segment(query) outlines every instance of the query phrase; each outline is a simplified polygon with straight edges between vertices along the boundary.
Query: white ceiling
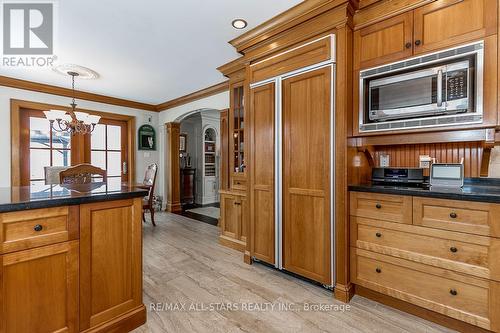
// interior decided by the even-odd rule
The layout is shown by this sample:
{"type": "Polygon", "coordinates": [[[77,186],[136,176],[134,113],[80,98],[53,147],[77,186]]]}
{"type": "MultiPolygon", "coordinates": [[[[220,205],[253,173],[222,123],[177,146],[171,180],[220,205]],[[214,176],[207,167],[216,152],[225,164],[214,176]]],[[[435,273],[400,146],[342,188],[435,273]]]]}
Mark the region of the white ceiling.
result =
{"type": "MultiPolygon", "coordinates": [[[[57,64],[72,63],[88,67],[98,72],[101,77],[94,81],[77,80],[77,89],[146,103],[157,104],[182,96],[225,80],[215,68],[239,56],[227,41],[301,2],[301,0],[118,0],[111,1],[95,0],[58,0],[59,31],[56,40],[57,64]],[[237,30],[231,27],[231,21],[238,16],[246,19],[250,25],[244,30],[237,30]]],[[[69,79],[48,69],[12,68],[0,66],[0,75],[66,87],[70,86],[69,79]]]]}

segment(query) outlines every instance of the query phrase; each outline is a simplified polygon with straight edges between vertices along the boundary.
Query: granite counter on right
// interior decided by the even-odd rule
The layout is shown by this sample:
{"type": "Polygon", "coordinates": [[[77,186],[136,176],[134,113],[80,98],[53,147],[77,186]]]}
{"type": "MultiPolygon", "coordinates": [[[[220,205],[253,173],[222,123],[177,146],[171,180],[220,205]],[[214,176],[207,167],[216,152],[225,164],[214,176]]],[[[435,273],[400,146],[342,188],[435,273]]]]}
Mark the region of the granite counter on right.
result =
{"type": "Polygon", "coordinates": [[[350,217],[351,279],[356,286],[356,293],[369,295],[380,300],[385,299],[387,304],[399,304],[403,307],[412,308],[414,313],[421,311],[431,311],[434,317],[449,321],[456,321],[459,328],[469,324],[471,330],[479,328],[495,331],[500,331],[500,179],[467,179],[462,189],[451,189],[428,187],[405,187],[364,184],[349,186],[350,196],[350,217]]]}

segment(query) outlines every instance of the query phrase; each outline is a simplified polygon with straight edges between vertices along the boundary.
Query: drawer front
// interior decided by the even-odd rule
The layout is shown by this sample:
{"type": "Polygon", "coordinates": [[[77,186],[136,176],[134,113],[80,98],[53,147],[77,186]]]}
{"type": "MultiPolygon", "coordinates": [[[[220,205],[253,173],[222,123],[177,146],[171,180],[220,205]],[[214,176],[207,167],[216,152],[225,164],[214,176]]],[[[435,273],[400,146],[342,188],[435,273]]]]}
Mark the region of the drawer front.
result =
{"type": "Polygon", "coordinates": [[[350,214],[354,216],[370,218],[400,223],[411,224],[412,222],[412,198],[408,196],[390,195],[374,193],[356,192],[350,192],[350,214]]]}
{"type": "Polygon", "coordinates": [[[246,185],[247,187],[246,180],[246,179],[237,178],[233,178],[232,181],[232,188],[236,190],[246,190],[246,185]]]}
{"type": "Polygon", "coordinates": [[[2,245],[2,252],[7,253],[37,247],[62,242],[76,238],[73,231],[78,229],[77,221],[71,221],[70,212],[75,208],[61,207],[56,208],[42,209],[7,213],[1,214],[0,219],[2,223],[2,230],[3,234],[2,245]]]}
{"type": "Polygon", "coordinates": [[[490,328],[489,312],[490,290],[490,282],[483,280],[424,265],[414,263],[401,259],[395,258],[357,249],[352,262],[352,276],[357,284],[426,308],[486,329],[490,328]]]}
{"type": "Polygon", "coordinates": [[[500,212],[499,205],[485,203],[425,198],[413,197],[413,223],[417,225],[448,230],[481,235],[500,237],[499,229],[498,225],[500,221],[498,215],[500,212]],[[495,216],[495,212],[497,221],[494,222],[495,216]]]}
{"type": "MultiPolygon", "coordinates": [[[[453,270],[485,278],[492,278],[492,274],[498,274],[498,270],[494,269],[490,272],[490,264],[496,266],[494,257],[492,263],[488,262],[491,257],[490,246],[491,242],[498,243],[496,239],[486,237],[465,235],[451,232],[431,229],[427,230],[423,228],[411,226],[404,226],[405,231],[401,230],[393,230],[390,225],[395,223],[387,223],[361,218],[353,218],[351,224],[353,229],[351,234],[357,238],[350,244],[359,248],[444,268],[453,270]]],[[[495,277],[500,280],[500,275],[495,277]]]]}

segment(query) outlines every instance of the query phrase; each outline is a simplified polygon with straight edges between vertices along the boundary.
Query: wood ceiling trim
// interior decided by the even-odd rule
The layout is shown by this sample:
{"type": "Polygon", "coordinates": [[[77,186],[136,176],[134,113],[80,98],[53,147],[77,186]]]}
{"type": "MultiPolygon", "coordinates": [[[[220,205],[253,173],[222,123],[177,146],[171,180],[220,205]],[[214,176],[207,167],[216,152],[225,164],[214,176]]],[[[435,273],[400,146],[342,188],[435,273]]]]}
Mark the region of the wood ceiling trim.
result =
{"type": "Polygon", "coordinates": [[[229,81],[225,81],[206,88],[189,94],[166,102],[160,104],[156,106],[156,111],[160,112],[161,111],[169,109],[178,106],[203,98],[217,94],[229,90],[229,81]]]}
{"type": "MultiPolygon", "coordinates": [[[[56,86],[18,79],[4,76],[0,76],[0,86],[2,86],[19,89],[68,97],[72,97],[72,90],[70,89],[56,86]]],[[[76,90],[75,95],[76,99],[84,100],[107,104],[143,110],[150,111],[157,111],[157,105],[143,103],[97,94],[76,90]]]]}
{"type": "Polygon", "coordinates": [[[338,6],[349,1],[356,9],[358,6],[358,0],[309,0],[301,3],[263,23],[251,30],[234,39],[229,42],[232,46],[236,48],[238,52],[243,53],[247,49],[269,38],[281,33],[314,17],[321,13],[338,6]]]}

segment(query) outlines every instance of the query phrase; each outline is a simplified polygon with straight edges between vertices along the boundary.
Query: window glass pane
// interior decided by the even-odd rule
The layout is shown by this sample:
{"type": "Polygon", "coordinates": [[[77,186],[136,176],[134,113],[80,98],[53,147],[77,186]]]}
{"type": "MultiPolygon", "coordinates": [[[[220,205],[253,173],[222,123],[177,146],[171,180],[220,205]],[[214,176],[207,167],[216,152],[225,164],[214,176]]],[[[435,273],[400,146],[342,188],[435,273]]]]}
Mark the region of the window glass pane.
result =
{"type": "Polygon", "coordinates": [[[107,175],[111,177],[114,176],[121,176],[121,152],[108,152],[108,164],[107,175]]]}
{"type": "Polygon", "coordinates": [[[121,177],[110,177],[107,179],[108,187],[108,191],[116,191],[120,190],[121,182],[122,182],[121,177]]]}
{"type": "Polygon", "coordinates": [[[106,149],[105,144],[106,125],[101,124],[97,124],[94,130],[91,135],[91,149],[95,149],[104,150],[106,149]]]}
{"type": "Polygon", "coordinates": [[[45,181],[43,180],[39,181],[32,181],[30,182],[30,186],[37,187],[39,187],[45,185],[45,181]]]}
{"type": "Polygon", "coordinates": [[[121,150],[121,127],[119,126],[108,125],[107,128],[107,149],[110,150],[121,150]]]}
{"type": "Polygon", "coordinates": [[[71,164],[71,151],[69,150],[59,150],[55,149],[53,150],[52,151],[52,155],[53,159],[52,162],[52,166],[70,166],[71,164]]]}
{"type": "Polygon", "coordinates": [[[102,151],[92,151],[91,154],[91,164],[97,167],[104,169],[106,169],[106,153],[102,151]]]}
{"type": "Polygon", "coordinates": [[[50,124],[47,119],[43,118],[30,117],[30,148],[50,148],[50,124]]]}
{"type": "Polygon", "coordinates": [[[45,179],[44,170],[44,166],[50,166],[50,150],[40,149],[30,149],[30,179],[45,179]]]}
{"type": "Polygon", "coordinates": [[[69,149],[71,145],[71,135],[70,133],[65,131],[63,132],[52,131],[52,144],[53,148],[62,148],[69,149]]]}

